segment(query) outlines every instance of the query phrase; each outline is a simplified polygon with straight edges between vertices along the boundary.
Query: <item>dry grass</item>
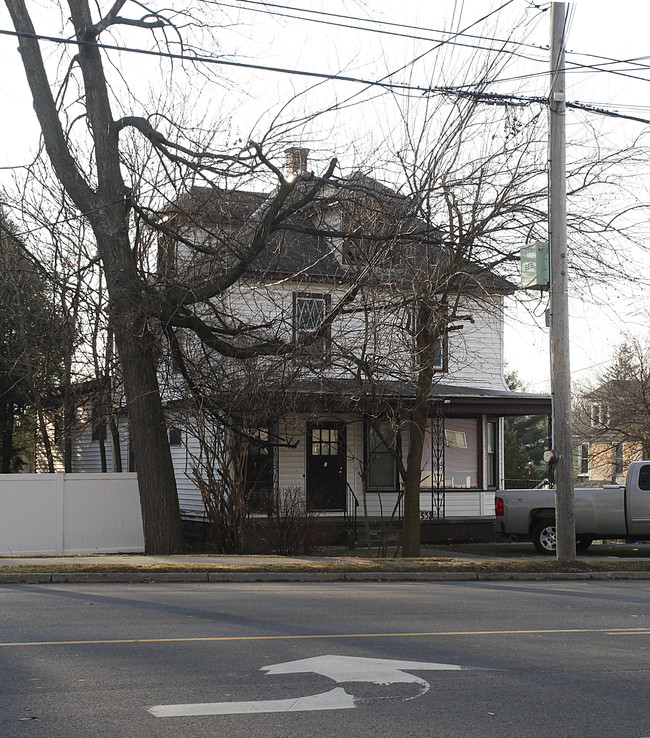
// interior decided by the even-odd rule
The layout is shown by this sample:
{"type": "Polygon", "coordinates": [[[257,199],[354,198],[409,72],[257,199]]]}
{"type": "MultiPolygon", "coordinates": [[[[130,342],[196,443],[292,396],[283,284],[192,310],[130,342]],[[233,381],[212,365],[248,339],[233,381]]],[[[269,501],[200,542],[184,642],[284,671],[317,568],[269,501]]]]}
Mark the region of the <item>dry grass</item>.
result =
{"type": "Polygon", "coordinates": [[[343,558],[299,561],[247,563],[220,563],[217,556],[208,562],[196,563],[134,564],[74,563],[0,567],[0,575],[8,574],[101,573],[140,573],[146,575],[152,573],[204,573],[211,572],[234,573],[289,573],[424,572],[500,572],[523,573],[578,572],[582,573],[597,572],[650,572],[650,559],[626,560],[579,560],[573,567],[565,567],[553,559],[541,558],[535,561],[523,560],[488,560],[476,561],[464,558],[432,557],[409,559],[343,558]]]}

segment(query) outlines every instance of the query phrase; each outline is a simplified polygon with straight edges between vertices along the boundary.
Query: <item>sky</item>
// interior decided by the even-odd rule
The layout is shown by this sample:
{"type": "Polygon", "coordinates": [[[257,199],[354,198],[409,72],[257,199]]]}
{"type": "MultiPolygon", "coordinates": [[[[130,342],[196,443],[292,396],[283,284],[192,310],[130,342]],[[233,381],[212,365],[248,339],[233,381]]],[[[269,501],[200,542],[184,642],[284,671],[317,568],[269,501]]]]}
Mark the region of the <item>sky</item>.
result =
{"type": "MultiPolygon", "coordinates": [[[[476,51],[458,46],[435,47],[453,31],[502,38],[527,8],[527,59],[510,68],[508,78],[494,89],[504,93],[544,94],[547,85],[549,21],[548,4],[513,0],[510,4],[479,0],[408,0],[400,5],[386,0],[279,0],[275,3],[230,1],[216,4],[221,22],[213,29],[201,29],[204,46],[217,50],[225,60],[372,80],[404,67],[392,80],[416,86],[455,79],[476,51]],[[476,22],[502,4],[508,7],[483,23],[476,22]],[[359,30],[359,26],[387,31],[397,35],[359,30]],[[378,21],[402,25],[376,25],[378,21]]],[[[199,78],[186,81],[184,106],[209,117],[218,114],[229,142],[261,134],[274,114],[287,122],[305,112],[351,98],[342,111],[315,119],[308,140],[315,165],[336,153],[343,167],[356,161],[362,152],[377,149],[387,137],[398,135],[400,121],[377,89],[350,82],[332,82],[290,74],[241,68],[219,68],[224,82],[210,88],[199,78]]],[[[613,284],[597,289],[591,299],[574,293],[570,300],[571,362],[574,387],[586,383],[603,367],[626,331],[646,336],[650,306],[641,286],[613,284]]],[[[566,43],[570,58],[586,64],[604,64],[586,54],[622,60],[650,58],[647,37],[650,9],[642,2],[583,0],[571,5],[566,43]]],[[[38,129],[13,37],[0,34],[0,103],[5,113],[0,119],[0,182],[10,188],[12,177],[38,150],[38,129]]],[[[505,356],[508,368],[516,370],[532,392],[548,391],[548,332],[544,325],[545,298],[530,301],[525,310],[511,301],[507,308],[505,356]]],[[[624,75],[584,69],[567,73],[567,100],[604,106],[650,120],[650,71],[629,65],[624,75]]],[[[145,101],[160,80],[157,59],[109,51],[111,62],[128,80],[126,91],[134,101],[145,101]]],[[[568,112],[567,135],[581,138],[583,125],[594,125],[602,142],[624,144],[650,128],[647,124],[568,112]]],[[[62,26],[54,3],[30,2],[38,32],[56,35],[62,26]]],[[[63,73],[56,63],[60,46],[44,42],[43,49],[53,75],[63,73]]],[[[638,250],[633,253],[640,274],[647,274],[650,258],[638,250]]],[[[125,30],[122,36],[129,46],[143,46],[140,32],[125,30]]],[[[639,199],[648,201],[647,182],[641,177],[635,184],[639,199]]],[[[0,30],[12,28],[4,6],[0,11],[0,30]]],[[[477,42],[472,36],[458,36],[470,45],[477,42]]],[[[99,2],[106,9],[114,3],[99,2]]]]}

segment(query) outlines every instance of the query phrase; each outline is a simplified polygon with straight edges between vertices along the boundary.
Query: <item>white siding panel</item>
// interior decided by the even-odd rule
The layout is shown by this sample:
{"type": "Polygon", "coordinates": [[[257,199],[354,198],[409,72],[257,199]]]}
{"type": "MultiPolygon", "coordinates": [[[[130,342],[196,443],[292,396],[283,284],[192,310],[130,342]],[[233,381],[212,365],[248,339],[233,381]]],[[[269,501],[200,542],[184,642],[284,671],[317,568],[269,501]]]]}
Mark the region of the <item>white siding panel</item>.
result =
{"type": "Polygon", "coordinates": [[[281,424],[280,435],[295,444],[295,447],[279,447],[278,452],[278,486],[280,491],[291,488],[300,488],[304,495],[305,483],[306,450],[305,445],[306,421],[304,417],[289,418],[281,424]]]}
{"type": "MultiPolygon", "coordinates": [[[[494,492],[478,490],[464,491],[446,491],[445,496],[445,518],[467,517],[474,518],[494,516],[494,492]]],[[[368,491],[367,496],[368,516],[389,518],[397,499],[397,493],[368,491]]],[[[427,491],[420,494],[420,511],[425,512],[433,511],[431,492],[427,491]]]]}
{"type": "Polygon", "coordinates": [[[481,504],[482,492],[477,490],[475,491],[470,491],[446,492],[445,499],[445,515],[447,518],[460,517],[479,517],[481,514],[481,504]]]}
{"type": "Polygon", "coordinates": [[[97,552],[142,552],[144,547],[141,512],[136,473],[111,474],[64,474],[64,552],[71,554],[97,552]]]}
{"type": "Polygon", "coordinates": [[[0,479],[0,554],[5,555],[57,554],[62,551],[62,520],[61,491],[57,491],[57,487],[63,483],[63,474],[45,475],[35,474],[3,475],[0,479]]]}
{"type": "Polygon", "coordinates": [[[193,458],[199,454],[199,444],[195,437],[184,431],[184,443],[178,446],[171,446],[170,448],[175,475],[180,508],[183,517],[204,519],[206,514],[205,508],[201,493],[193,480],[193,458]]]}
{"type": "Polygon", "coordinates": [[[135,474],[57,474],[3,475],[0,479],[0,555],[62,554],[128,552],[144,552],[144,544],[137,478],[135,474]]]}

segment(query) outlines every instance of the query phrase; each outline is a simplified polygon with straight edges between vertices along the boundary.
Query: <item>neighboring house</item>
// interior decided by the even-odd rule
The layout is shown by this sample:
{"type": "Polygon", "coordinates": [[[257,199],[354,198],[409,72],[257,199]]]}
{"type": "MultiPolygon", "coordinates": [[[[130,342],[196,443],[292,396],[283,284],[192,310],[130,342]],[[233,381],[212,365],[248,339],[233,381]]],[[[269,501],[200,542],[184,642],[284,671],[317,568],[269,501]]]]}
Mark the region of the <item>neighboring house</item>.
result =
{"type": "MultiPolygon", "coordinates": [[[[48,437],[55,470],[64,471],[66,467],[66,454],[69,455],[69,471],[74,472],[104,473],[134,471],[130,451],[128,423],[117,392],[112,392],[112,406],[109,411],[107,400],[100,383],[94,379],[70,386],[68,405],[70,409],[67,419],[64,409],[66,405],[64,389],[60,389],[47,395],[44,400],[48,437]]],[[[37,472],[48,472],[48,458],[42,434],[37,432],[35,465],[37,472]]]]}
{"type": "MultiPolygon", "coordinates": [[[[417,222],[412,243],[386,250],[373,293],[351,292],[362,243],[343,237],[319,235],[319,230],[348,232],[356,209],[332,204],[300,215],[300,228],[285,231],[221,299],[222,314],[230,316],[229,331],[238,323],[257,324],[255,340],[310,341],[309,348],[281,360],[273,357],[240,362],[197,352],[193,364],[198,389],[215,397],[215,405],[249,401],[242,413],[252,418],[247,440],[246,481],[253,512],[263,513],[265,491],[298,491],[314,513],[335,518],[351,513],[356,504],[371,517],[391,515],[401,488],[397,465],[386,443],[393,443],[405,459],[410,444],[402,424],[412,406],[415,390],[414,362],[416,314],[401,296],[408,290],[406,275],[423,266],[439,268],[443,257],[427,252],[426,263],[417,241],[417,222]],[[345,306],[330,324],[326,317],[343,300],[345,306]]],[[[465,263],[463,277],[465,285],[452,322],[446,321],[434,341],[435,378],[429,397],[430,410],[421,465],[421,519],[493,517],[494,492],[503,482],[503,417],[511,415],[550,414],[550,397],[509,391],[504,381],[503,340],[503,298],[515,289],[509,282],[465,263]]],[[[219,269],[219,233],[235,240],[254,212],[264,208],[266,193],[194,188],[166,217],[187,218],[186,244],[160,241],[160,272],[199,283],[204,276],[219,269]],[[199,256],[189,245],[203,245],[199,256]]],[[[200,444],[201,433],[220,435],[216,429],[198,428],[179,382],[179,367],[171,360],[160,365],[169,419],[169,438],[182,512],[186,518],[204,519],[205,508],[197,481],[205,450],[200,444]]],[[[346,182],[385,204],[398,218],[404,199],[364,175],[355,175],[346,182]]],[[[75,458],[75,471],[97,456],[90,428],[85,428],[86,443],[75,458]]],[[[306,169],[306,150],[290,149],[287,163],[298,173],[306,169]]]]}
{"type": "Polygon", "coordinates": [[[574,428],[575,468],[577,484],[581,486],[611,483],[624,483],[630,462],[643,459],[642,444],[625,433],[623,424],[619,422],[619,412],[612,408],[611,388],[604,385],[581,398],[574,409],[574,428]]]}

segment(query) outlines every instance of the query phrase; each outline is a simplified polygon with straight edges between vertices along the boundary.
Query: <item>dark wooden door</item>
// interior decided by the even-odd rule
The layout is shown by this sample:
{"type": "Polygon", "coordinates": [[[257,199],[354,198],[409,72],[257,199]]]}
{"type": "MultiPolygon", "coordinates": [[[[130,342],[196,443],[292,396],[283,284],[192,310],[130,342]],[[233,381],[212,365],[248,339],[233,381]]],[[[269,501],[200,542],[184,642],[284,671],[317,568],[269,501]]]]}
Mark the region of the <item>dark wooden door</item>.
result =
{"type": "Polygon", "coordinates": [[[306,492],[307,509],[312,510],[346,511],[346,460],[345,425],[338,423],[307,424],[306,492]]]}

